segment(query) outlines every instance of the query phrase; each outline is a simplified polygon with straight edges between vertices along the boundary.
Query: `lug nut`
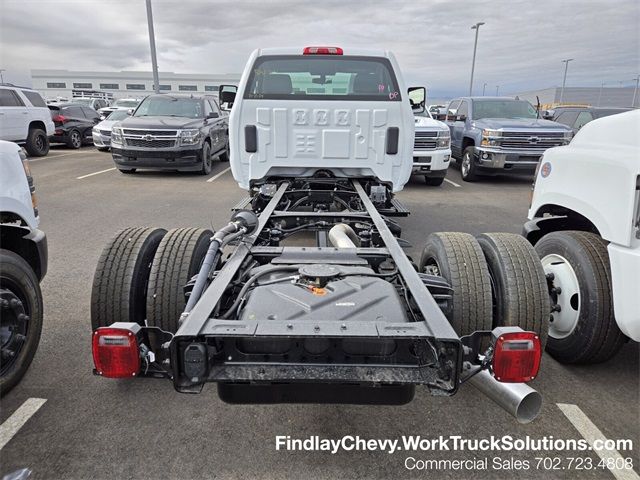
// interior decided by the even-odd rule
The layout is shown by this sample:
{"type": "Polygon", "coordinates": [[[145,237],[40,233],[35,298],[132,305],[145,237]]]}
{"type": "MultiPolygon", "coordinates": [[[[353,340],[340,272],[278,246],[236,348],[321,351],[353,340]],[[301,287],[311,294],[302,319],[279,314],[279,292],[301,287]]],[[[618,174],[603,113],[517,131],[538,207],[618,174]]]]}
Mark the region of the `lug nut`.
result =
{"type": "Polygon", "coordinates": [[[555,276],[554,273],[553,273],[549,272],[551,273],[546,273],[546,279],[551,281],[554,280],[555,276]]]}
{"type": "Polygon", "coordinates": [[[562,310],[561,306],[559,304],[555,304],[554,306],[553,304],[551,311],[554,312],[561,312],[562,310]]]}
{"type": "Polygon", "coordinates": [[[552,287],[550,291],[554,294],[558,294],[558,295],[562,293],[562,289],[559,287],[552,287]]]}

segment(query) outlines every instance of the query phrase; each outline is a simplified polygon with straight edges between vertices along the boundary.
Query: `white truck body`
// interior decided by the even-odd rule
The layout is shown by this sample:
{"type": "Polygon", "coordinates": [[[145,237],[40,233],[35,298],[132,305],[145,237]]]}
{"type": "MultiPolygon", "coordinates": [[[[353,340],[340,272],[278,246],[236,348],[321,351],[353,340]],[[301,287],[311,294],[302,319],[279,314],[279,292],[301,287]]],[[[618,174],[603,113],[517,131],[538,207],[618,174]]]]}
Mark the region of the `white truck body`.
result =
{"type": "Polygon", "coordinates": [[[16,143],[0,140],[0,179],[0,213],[10,213],[19,216],[27,225],[30,229],[36,229],[39,224],[39,217],[35,215],[32,200],[30,188],[23,165],[19,160],[21,156],[21,149],[16,143]]]}
{"type": "Polygon", "coordinates": [[[35,125],[44,130],[47,136],[53,135],[55,128],[51,117],[51,113],[39,93],[29,88],[0,85],[2,101],[0,101],[0,139],[14,142],[23,143],[27,140],[31,126],[35,125]]]}
{"type": "MultiPolygon", "coordinates": [[[[237,96],[231,110],[229,130],[232,172],[240,187],[247,190],[255,182],[270,176],[301,177],[313,175],[317,170],[327,170],[340,177],[376,177],[380,182],[390,184],[395,192],[400,191],[411,176],[414,133],[414,120],[405,85],[396,59],[391,52],[354,49],[344,49],[344,53],[339,55],[303,54],[303,48],[256,49],[251,55],[239,83],[237,96]],[[311,68],[312,76],[303,71],[310,62],[335,61],[362,62],[362,71],[336,74],[320,88],[309,80],[309,88],[295,88],[300,82],[300,72],[313,77],[316,67],[311,68]],[[293,68],[299,68],[291,74],[265,67],[270,58],[274,66],[281,59],[290,60],[293,68]],[[255,129],[257,138],[255,152],[248,151],[245,135],[248,125],[255,129]],[[273,84],[275,95],[264,95],[251,85],[259,85],[258,75],[264,75],[263,85],[273,84]],[[397,129],[397,153],[388,154],[387,141],[390,130],[397,129]],[[389,83],[373,82],[375,75],[388,75],[389,83]],[[315,90],[321,90],[332,94],[313,95],[315,90]],[[366,70],[368,64],[376,66],[370,71],[366,70]],[[335,94],[340,87],[344,94],[335,94]]],[[[318,67],[318,78],[330,77],[322,73],[318,67]]]]}
{"type": "Polygon", "coordinates": [[[550,206],[559,206],[577,213],[591,222],[597,229],[601,237],[607,241],[611,267],[614,313],[617,324],[622,332],[635,341],[640,341],[640,210],[640,111],[636,110],[592,121],[583,127],[569,145],[550,149],[545,152],[538,172],[528,219],[540,216],[550,206]]]}
{"type": "Polygon", "coordinates": [[[449,138],[449,129],[446,124],[437,120],[433,119],[427,110],[424,115],[415,115],[415,136],[413,154],[413,174],[422,174],[436,172],[442,172],[443,177],[446,172],[450,164],[451,153],[450,140],[447,143],[447,147],[439,147],[437,143],[437,135],[440,134],[449,138]],[[435,132],[436,136],[429,136],[434,134],[435,132]]]}

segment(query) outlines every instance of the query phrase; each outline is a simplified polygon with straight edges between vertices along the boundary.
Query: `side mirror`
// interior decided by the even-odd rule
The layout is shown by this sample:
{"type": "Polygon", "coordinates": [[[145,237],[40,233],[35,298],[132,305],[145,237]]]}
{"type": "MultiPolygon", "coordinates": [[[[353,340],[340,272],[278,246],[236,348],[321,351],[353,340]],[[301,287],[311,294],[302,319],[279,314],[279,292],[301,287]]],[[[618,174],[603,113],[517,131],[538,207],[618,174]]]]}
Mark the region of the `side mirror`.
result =
{"type": "Polygon", "coordinates": [[[128,108],[127,113],[129,116],[133,115],[134,111],[134,109],[129,109],[128,108]]]}
{"type": "Polygon", "coordinates": [[[413,112],[418,114],[425,112],[426,93],[426,87],[408,87],[408,93],[409,99],[411,106],[413,112]]]}
{"type": "Polygon", "coordinates": [[[100,121],[102,121],[106,119],[106,116],[104,115],[100,115],[100,118],[99,116],[100,121]]]}
{"type": "Polygon", "coordinates": [[[456,117],[456,121],[464,121],[462,122],[466,121],[467,117],[467,116],[463,114],[464,115],[459,115],[456,117]]]}
{"type": "Polygon", "coordinates": [[[208,119],[212,119],[219,118],[219,114],[216,112],[212,112],[208,114],[206,118],[208,119]]]}

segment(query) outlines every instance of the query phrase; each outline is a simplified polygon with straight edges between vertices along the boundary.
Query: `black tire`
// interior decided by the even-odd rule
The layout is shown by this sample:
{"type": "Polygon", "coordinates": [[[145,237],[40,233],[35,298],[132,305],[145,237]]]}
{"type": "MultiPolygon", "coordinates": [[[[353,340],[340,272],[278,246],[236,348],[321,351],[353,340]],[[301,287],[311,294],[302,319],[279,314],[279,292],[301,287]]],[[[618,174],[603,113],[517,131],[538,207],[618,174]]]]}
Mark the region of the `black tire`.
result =
{"type": "Polygon", "coordinates": [[[82,144],[82,137],[79,131],[74,129],[69,132],[67,136],[66,145],[70,148],[77,149],[81,148],[82,144]]]}
{"type": "Polygon", "coordinates": [[[444,181],[444,177],[442,178],[437,178],[429,177],[425,176],[425,183],[430,186],[441,186],[444,181]]]}
{"type": "Polygon", "coordinates": [[[132,174],[136,172],[137,170],[136,168],[128,169],[124,169],[118,168],[119,171],[124,174],[132,174]]]}
{"type": "Polygon", "coordinates": [[[507,233],[485,233],[477,237],[487,262],[491,279],[493,304],[493,327],[502,326],[517,326],[526,331],[532,331],[538,333],[543,349],[547,341],[550,310],[549,292],[544,271],[538,255],[530,243],[523,236],[507,233]]]}
{"type": "Polygon", "coordinates": [[[149,278],[147,301],[147,316],[148,324],[159,327],[164,330],[174,333],[178,330],[180,316],[186,305],[183,288],[194,275],[198,273],[208,249],[213,232],[211,230],[194,228],[177,228],[169,231],[160,243],[154,257],[149,278]]]}
{"type": "Polygon", "coordinates": [[[149,275],[154,255],[162,239],[166,233],[165,229],[155,228],[134,227],[120,231],[105,247],[98,262],[93,282],[91,301],[91,321],[93,330],[103,326],[107,326],[115,322],[132,322],[143,324],[146,318],[146,298],[149,275]]]}
{"type": "Polygon", "coordinates": [[[219,156],[219,160],[222,162],[228,162],[230,159],[230,146],[228,141],[227,139],[227,144],[226,142],[225,148],[219,156]]]}
{"type": "Polygon", "coordinates": [[[50,145],[48,138],[45,131],[41,129],[37,128],[31,128],[29,131],[26,143],[25,148],[28,154],[33,157],[39,157],[48,155],[50,145]]]}
{"type": "Polygon", "coordinates": [[[460,166],[461,176],[464,181],[469,182],[473,182],[478,179],[477,168],[475,161],[475,150],[473,146],[465,148],[462,158],[460,162],[460,166]]]}
{"type": "Polygon", "coordinates": [[[450,232],[432,233],[427,238],[421,257],[418,271],[440,275],[445,278],[450,284],[453,291],[453,308],[448,317],[451,324],[458,335],[467,335],[477,330],[491,330],[492,320],[492,304],[490,278],[487,265],[477,240],[471,235],[465,233],[450,232]]]}
{"type": "MultiPolygon", "coordinates": [[[[578,282],[578,297],[571,295],[569,303],[577,315],[577,321],[572,331],[566,336],[559,333],[551,322],[549,330],[549,337],[546,349],[557,360],[564,363],[597,363],[605,361],[614,356],[627,339],[615,322],[612,297],[610,265],[606,244],[599,236],[591,233],[579,231],[550,232],[537,242],[535,249],[544,264],[544,259],[551,255],[565,259],[578,282]]],[[[555,303],[566,303],[567,291],[562,291],[556,297],[555,303]]],[[[552,263],[549,267],[545,267],[545,271],[562,266],[564,262],[552,263]]],[[[557,320],[562,312],[554,312],[553,315],[557,320]]],[[[555,277],[554,286],[561,286],[555,277]]]]}
{"type": "Polygon", "coordinates": [[[202,167],[199,173],[203,175],[207,175],[211,173],[212,169],[212,165],[211,148],[208,142],[204,142],[201,153],[202,161],[202,167]]]}
{"type": "Polygon", "coordinates": [[[32,361],[38,346],[41,334],[43,318],[43,302],[41,290],[37,277],[27,262],[20,256],[9,250],[0,249],[0,320],[2,327],[2,347],[0,361],[0,396],[6,395],[23,377],[32,361]]]}

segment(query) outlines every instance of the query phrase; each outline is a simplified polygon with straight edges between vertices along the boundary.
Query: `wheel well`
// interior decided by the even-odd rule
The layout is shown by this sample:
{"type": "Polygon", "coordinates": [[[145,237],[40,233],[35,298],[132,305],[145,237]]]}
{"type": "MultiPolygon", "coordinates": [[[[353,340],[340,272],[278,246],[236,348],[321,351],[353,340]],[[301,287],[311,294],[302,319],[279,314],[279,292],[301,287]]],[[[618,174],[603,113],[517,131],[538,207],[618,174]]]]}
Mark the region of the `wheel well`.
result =
{"type": "Polygon", "coordinates": [[[30,131],[37,128],[41,129],[46,132],[46,128],[43,122],[41,121],[31,121],[29,125],[29,131],[30,131]]]}
{"type": "Polygon", "coordinates": [[[471,146],[475,146],[475,142],[472,138],[466,137],[463,138],[462,148],[463,152],[467,147],[471,146]]]}
{"type": "Polygon", "coordinates": [[[40,264],[40,259],[36,245],[31,241],[22,238],[29,233],[29,230],[18,225],[2,225],[0,228],[0,244],[2,248],[13,252],[23,258],[31,267],[39,279],[42,278],[42,267],[40,264]]]}
{"type": "Polygon", "coordinates": [[[538,229],[528,233],[527,238],[534,245],[542,236],[555,231],[575,230],[589,232],[601,236],[600,232],[594,224],[586,217],[568,208],[553,204],[549,204],[541,207],[536,213],[535,218],[549,219],[546,221],[537,222],[538,229]]]}

